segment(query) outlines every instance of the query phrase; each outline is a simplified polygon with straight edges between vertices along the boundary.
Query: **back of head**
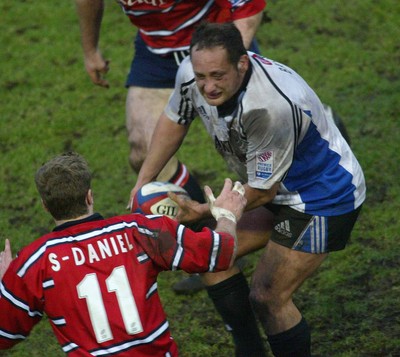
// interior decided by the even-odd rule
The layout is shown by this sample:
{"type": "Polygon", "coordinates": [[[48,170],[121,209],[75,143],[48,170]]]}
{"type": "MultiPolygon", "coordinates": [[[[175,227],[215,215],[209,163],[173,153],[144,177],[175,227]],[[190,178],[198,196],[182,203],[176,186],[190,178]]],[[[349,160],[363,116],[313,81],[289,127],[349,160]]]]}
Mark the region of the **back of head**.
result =
{"type": "Polygon", "coordinates": [[[234,65],[238,63],[241,56],[246,54],[247,52],[240,32],[234,24],[230,22],[226,23],[214,23],[202,22],[196,29],[192,37],[190,47],[190,53],[197,50],[210,49],[216,47],[221,47],[227,49],[228,58],[229,62],[234,65]]]}
{"type": "Polygon", "coordinates": [[[83,157],[75,153],[65,153],[54,158],[46,163],[37,170],[35,177],[35,183],[44,204],[55,220],[63,220],[72,219],[86,214],[88,210],[86,199],[91,183],[91,174],[87,163],[83,157]]]}

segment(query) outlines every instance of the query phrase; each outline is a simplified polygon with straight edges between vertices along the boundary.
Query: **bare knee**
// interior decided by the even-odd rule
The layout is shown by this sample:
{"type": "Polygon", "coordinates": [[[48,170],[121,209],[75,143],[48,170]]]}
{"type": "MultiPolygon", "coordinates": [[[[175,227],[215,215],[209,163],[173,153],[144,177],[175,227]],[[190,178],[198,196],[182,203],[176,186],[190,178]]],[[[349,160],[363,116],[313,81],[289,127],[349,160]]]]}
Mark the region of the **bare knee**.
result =
{"type": "Polygon", "coordinates": [[[127,103],[126,120],[126,127],[128,136],[129,150],[130,148],[129,161],[131,166],[135,172],[139,172],[140,169],[147,155],[148,149],[150,145],[151,138],[155,125],[155,121],[145,121],[146,113],[142,110],[138,110],[136,105],[134,105],[131,98],[131,103],[127,103]]]}
{"type": "Polygon", "coordinates": [[[147,154],[148,148],[148,142],[142,138],[138,135],[140,131],[138,127],[137,129],[132,129],[132,131],[128,130],[128,141],[130,149],[129,156],[129,162],[133,170],[137,173],[139,172],[142,165],[147,154]]]}
{"type": "Polygon", "coordinates": [[[273,311],[279,309],[284,303],[284,298],[273,286],[270,280],[264,278],[262,282],[252,282],[249,298],[253,307],[254,307],[256,311],[261,311],[269,313],[273,313],[273,311]]]}
{"type": "Polygon", "coordinates": [[[147,154],[155,127],[167,101],[171,91],[170,89],[156,89],[136,87],[129,87],[126,103],[126,126],[128,134],[128,140],[130,148],[129,160],[132,167],[137,173],[139,171],[147,154]]]}

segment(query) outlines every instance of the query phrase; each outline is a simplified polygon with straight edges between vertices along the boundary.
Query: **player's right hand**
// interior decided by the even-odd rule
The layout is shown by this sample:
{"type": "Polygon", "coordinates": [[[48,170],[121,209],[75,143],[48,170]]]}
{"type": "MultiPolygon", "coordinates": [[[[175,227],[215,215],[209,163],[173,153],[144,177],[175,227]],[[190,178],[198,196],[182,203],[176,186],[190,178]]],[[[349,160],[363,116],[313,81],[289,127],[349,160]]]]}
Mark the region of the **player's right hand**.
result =
{"type": "Polygon", "coordinates": [[[127,210],[132,211],[133,201],[134,198],[136,194],[143,185],[140,185],[136,184],[132,189],[130,193],[130,197],[128,203],[126,207],[127,210]]]}
{"type": "Polygon", "coordinates": [[[94,84],[105,88],[109,88],[109,82],[103,77],[109,70],[109,66],[110,60],[104,60],[99,50],[98,50],[89,56],[85,56],[85,67],[88,74],[94,84]]]}
{"type": "Polygon", "coordinates": [[[178,204],[179,207],[178,212],[175,218],[178,222],[185,224],[193,223],[198,221],[203,218],[207,217],[208,209],[208,205],[200,203],[194,200],[189,199],[186,195],[178,195],[172,191],[168,193],[169,198],[178,204]]]}

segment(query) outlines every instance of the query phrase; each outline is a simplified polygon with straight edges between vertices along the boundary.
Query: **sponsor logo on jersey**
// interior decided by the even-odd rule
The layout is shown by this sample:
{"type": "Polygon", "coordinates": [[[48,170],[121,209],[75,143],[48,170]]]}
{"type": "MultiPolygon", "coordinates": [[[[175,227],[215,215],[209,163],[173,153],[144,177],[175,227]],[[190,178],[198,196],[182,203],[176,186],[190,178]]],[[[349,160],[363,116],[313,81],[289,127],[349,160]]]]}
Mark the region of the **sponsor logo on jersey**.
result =
{"type": "Polygon", "coordinates": [[[164,0],[118,0],[118,4],[119,3],[124,6],[129,6],[140,5],[144,4],[145,5],[150,5],[156,7],[164,5],[167,2],[164,0]]]}
{"type": "Polygon", "coordinates": [[[264,152],[257,152],[256,155],[256,177],[262,179],[267,179],[272,175],[273,171],[273,151],[266,151],[264,152]]]}
{"type": "Polygon", "coordinates": [[[264,64],[267,65],[273,65],[273,63],[265,58],[259,55],[254,53],[253,55],[252,53],[252,57],[258,60],[264,64]]]}

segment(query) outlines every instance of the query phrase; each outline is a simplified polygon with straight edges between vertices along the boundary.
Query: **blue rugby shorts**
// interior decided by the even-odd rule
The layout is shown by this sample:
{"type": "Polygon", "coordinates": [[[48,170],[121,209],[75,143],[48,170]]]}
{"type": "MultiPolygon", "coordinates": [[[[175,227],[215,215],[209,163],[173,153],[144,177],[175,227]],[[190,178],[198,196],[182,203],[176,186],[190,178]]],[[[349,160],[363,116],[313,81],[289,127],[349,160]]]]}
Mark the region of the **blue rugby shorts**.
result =
{"type": "Polygon", "coordinates": [[[295,210],[287,206],[282,206],[269,204],[264,206],[274,212],[274,217],[272,234],[270,239],[276,243],[298,251],[317,254],[340,250],[344,249],[350,237],[352,230],[360,212],[361,206],[351,212],[337,216],[319,216],[306,214],[295,210]]]}

